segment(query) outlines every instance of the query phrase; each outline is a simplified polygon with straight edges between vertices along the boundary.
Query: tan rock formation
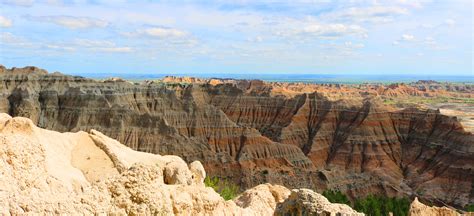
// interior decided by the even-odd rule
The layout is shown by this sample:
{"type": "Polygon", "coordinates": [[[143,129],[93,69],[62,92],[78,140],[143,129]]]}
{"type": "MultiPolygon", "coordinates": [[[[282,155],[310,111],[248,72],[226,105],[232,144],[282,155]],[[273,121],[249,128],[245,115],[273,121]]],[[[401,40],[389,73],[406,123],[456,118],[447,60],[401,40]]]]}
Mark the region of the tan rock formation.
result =
{"type": "Polygon", "coordinates": [[[337,212],[341,215],[354,216],[365,215],[357,212],[347,205],[343,204],[335,204],[331,203],[323,196],[310,190],[306,189],[296,189],[291,192],[289,197],[284,201],[278,204],[275,216],[276,215],[294,215],[298,216],[313,215],[332,215],[337,212]]]}
{"type": "MultiPolygon", "coordinates": [[[[268,184],[258,186],[245,192],[233,201],[225,201],[212,189],[204,186],[205,171],[197,160],[188,166],[181,158],[174,156],[163,156],[135,151],[96,131],[71,133],[61,133],[37,128],[30,119],[20,117],[12,118],[3,112],[0,116],[0,178],[0,215],[73,214],[156,215],[275,215],[276,206],[288,199],[289,190],[284,187],[268,184]]],[[[327,207],[322,207],[322,211],[335,214],[348,211],[342,208],[330,208],[329,203],[327,207]]]]}
{"type": "Polygon", "coordinates": [[[474,215],[474,213],[462,213],[462,214],[458,212],[454,209],[452,209],[445,207],[438,207],[434,206],[432,207],[425,205],[422,203],[418,201],[418,198],[414,198],[416,199],[411,203],[408,216],[458,216],[465,215],[467,216],[474,215]]]}

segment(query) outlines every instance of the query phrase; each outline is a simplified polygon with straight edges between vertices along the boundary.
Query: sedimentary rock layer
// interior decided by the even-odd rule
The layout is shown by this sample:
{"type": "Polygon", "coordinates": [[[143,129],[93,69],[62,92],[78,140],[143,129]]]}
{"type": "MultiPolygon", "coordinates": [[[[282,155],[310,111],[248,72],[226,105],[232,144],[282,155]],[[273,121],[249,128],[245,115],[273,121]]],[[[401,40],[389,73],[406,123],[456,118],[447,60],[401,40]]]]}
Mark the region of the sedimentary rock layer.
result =
{"type": "Polygon", "coordinates": [[[282,186],[267,184],[261,185],[244,192],[234,200],[226,201],[211,188],[205,187],[203,183],[206,173],[200,162],[196,161],[188,165],[178,156],[165,156],[135,151],[104,135],[98,131],[69,133],[63,133],[37,128],[31,120],[21,117],[11,118],[8,114],[0,113],[0,168],[3,172],[0,176],[0,215],[36,215],[40,214],[71,215],[107,214],[118,215],[255,215],[294,214],[303,211],[316,213],[321,212],[329,214],[362,215],[346,205],[328,203],[326,198],[310,190],[305,191],[304,196],[297,190],[292,191],[282,186]],[[312,204],[300,205],[306,200],[299,200],[301,196],[305,197],[311,196],[312,204]],[[281,205],[286,207],[280,211],[276,207],[281,205]]]}
{"type": "MultiPolygon", "coordinates": [[[[334,100],[340,96],[329,97],[327,92],[310,92],[292,86],[292,94],[283,94],[280,86],[259,81],[235,80],[223,80],[193,84],[152,82],[132,83],[119,79],[101,81],[52,73],[33,67],[18,69],[0,68],[0,110],[14,116],[24,116],[32,119],[38,126],[63,132],[87,131],[96,129],[136,150],[151,153],[178,155],[188,162],[200,160],[210,175],[231,179],[246,189],[265,182],[277,183],[293,188],[305,187],[320,190],[330,188],[346,191],[352,198],[374,193],[396,196],[406,196],[417,195],[435,202],[441,201],[463,206],[474,201],[474,135],[465,131],[455,118],[442,115],[439,111],[414,109],[396,110],[380,103],[378,99],[360,92],[350,92],[346,87],[338,87],[349,95],[359,95],[355,97],[334,100]]],[[[470,94],[468,89],[457,89],[460,94],[470,94]]]]}

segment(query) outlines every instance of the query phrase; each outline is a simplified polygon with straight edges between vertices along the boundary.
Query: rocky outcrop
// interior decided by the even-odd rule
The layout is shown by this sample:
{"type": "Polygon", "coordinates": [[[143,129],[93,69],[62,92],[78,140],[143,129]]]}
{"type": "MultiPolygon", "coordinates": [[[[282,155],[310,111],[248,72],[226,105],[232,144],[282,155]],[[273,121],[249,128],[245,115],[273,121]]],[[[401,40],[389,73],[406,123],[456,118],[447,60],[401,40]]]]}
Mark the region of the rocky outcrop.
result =
{"type": "MultiPolygon", "coordinates": [[[[176,83],[172,77],[166,82],[129,83],[119,79],[101,81],[46,72],[36,68],[14,69],[0,68],[0,110],[14,116],[30,117],[39,127],[65,132],[87,131],[96,129],[138,151],[153,153],[178,155],[188,162],[200,160],[209,175],[233,180],[245,189],[267,182],[281,184],[291,188],[307,188],[322,190],[330,188],[345,191],[351,198],[370,194],[382,194],[392,196],[408,196],[417,195],[435,202],[439,200],[461,206],[474,202],[473,182],[474,178],[474,136],[465,131],[455,118],[442,115],[438,111],[414,109],[396,110],[381,104],[369,86],[357,88],[337,84],[324,85],[270,83],[254,80],[221,80],[213,83],[203,80],[186,79],[176,83]]],[[[457,93],[471,95],[473,90],[458,88],[457,93]]],[[[421,85],[441,85],[436,83],[421,85]]]]}
{"type": "Polygon", "coordinates": [[[408,215],[411,216],[457,216],[466,215],[466,216],[470,215],[474,215],[473,213],[466,213],[462,214],[458,212],[454,209],[452,209],[445,207],[440,207],[432,206],[432,207],[422,204],[424,203],[419,202],[417,198],[415,198],[415,200],[411,203],[408,215]]]}
{"type": "Polygon", "coordinates": [[[295,215],[299,216],[310,215],[330,215],[334,212],[338,212],[342,215],[348,215],[355,216],[363,215],[365,214],[359,213],[348,206],[344,204],[330,203],[325,197],[310,190],[306,189],[297,189],[292,191],[289,197],[284,201],[278,204],[275,216],[276,215],[295,215]]]}
{"type": "MultiPolygon", "coordinates": [[[[282,186],[267,184],[258,186],[243,193],[232,201],[226,201],[212,189],[204,186],[205,171],[200,163],[196,161],[188,165],[178,156],[163,156],[135,151],[104,135],[98,131],[69,133],[61,133],[38,128],[28,119],[20,117],[12,118],[3,112],[0,116],[0,168],[3,172],[0,176],[0,215],[74,214],[151,215],[277,215],[288,213],[287,208],[282,213],[276,208],[283,203],[297,202],[288,189],[282,186]]],[[[318,211],[330,214],[343,214],[348,211],[356,213],[347,206],[335,208],[320,195],[306,189],[305,192],[324,201],[324,206],[317,206],[318,211]]],[[[312,209],[307,202],[303,208],[312,209]]],[[[293,206],[296,211],[301,206],[293,206]]]]}

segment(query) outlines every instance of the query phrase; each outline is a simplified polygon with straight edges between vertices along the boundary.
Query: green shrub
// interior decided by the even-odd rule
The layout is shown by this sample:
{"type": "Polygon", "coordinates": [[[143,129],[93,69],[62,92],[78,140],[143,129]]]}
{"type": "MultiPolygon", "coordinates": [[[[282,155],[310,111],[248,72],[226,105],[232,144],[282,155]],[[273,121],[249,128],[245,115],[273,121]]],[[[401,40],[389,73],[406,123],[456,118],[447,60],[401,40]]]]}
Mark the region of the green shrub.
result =
{"type": "Polygon", "coordinates": [[[239,187],[236,185],[235,184],[226,182],[223,187],[222,187],[220,191],[220,195],[226,200],[230,200],[234,198],[238,195],[239,187]]]}
{"type": "Polygon", "coordinates": [[[226,200],[230,200],[234,198],[238,195],[239,189],[239,187],[235,184],[226,180],[221,181],[218,177],[214,176],[216,177],[206,177],[204,181],[205,185],[212,188],[218,193],[226,200]]]}
{"type": "Polygon", "coordinates": [[[339,191],[329,190],[327,190],[322,193],[323,197],[324,196],[332,203],[338,203],[350,205],[350,202],[346,195],[339,191]]]}
{"type": "Polygon", "coordinates": [[[470,212],[474,212],[474,204],[469,204],[471,205],[467,205],[465,208],[465,211],[470,212]]]}
{"type": "Polygon", "coordinates": [[[210,187],[217,191],[218,189],[219,178],[215,177],[208,177],[208,176],[204,179],[204,183],[206,187],[210,187]]]}
{"type": "Polygon", "coordinates": [[[381,196],[370,195],[364,198],[357,199],[354,204],[354,209],[358,211],[363,212],[368,215],[373,216],[383,216],[388,215],[390,211],[396,216],[405,216],[408,214],[410,203],[409,199],[405,198],[392,198],[381,196]]]}
{"type": "MultiPolygon", "coordinates": [[[[392,212],[394,216],[406,216],[408,213],[410,204],[410,200],[406,198],[392,198],[381,196],[370,195],[366,197],[354,200],[352,207],[356,210],[370,216],[385,216],[392,212]]],[[[350,205],[352,205],[346,195],[339,191],[327,190],[322,193],[331,203],[340,203],[350,205]]]]}

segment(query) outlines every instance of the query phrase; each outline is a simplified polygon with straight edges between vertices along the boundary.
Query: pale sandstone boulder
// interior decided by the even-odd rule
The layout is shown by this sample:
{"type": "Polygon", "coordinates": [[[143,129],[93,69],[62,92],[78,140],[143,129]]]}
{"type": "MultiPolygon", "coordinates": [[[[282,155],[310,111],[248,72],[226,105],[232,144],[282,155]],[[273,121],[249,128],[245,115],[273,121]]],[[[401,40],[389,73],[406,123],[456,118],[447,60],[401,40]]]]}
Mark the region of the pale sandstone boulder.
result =
{"type": "Polygon", "coordinates": [[[233,200],[237,205],[250,211],[255,212],[261,215],[272,215],[278,203],[283,201],[290,195],[290,190],[282,186],[277,185],[273,185],[266,183],[247,190],[233,200]]]}
{"type": "Polygon", "coordinates": [[[438,207],[434,206],[432,207],[425,205],[422,203],[418,201],[418,198],[414,198],[416,199],[411,203],[409,212],[409,216],[451,216],[470,215],[474,215],[473,213],[459,214],[456,210],[445,207],[438,207]]]}
{"type": "Polygon", "coordinates": [[[203,184],[205,183],[203,183],[206,176],[206,173],[204,168],[200,161],[195,161],[189,164],[189,168],[193,175],[193,177],[194,183],[199,185],[203,184]]]}
{"type": "Polygon", "coordinates": [[[163,175],[164,175],[164,180],[165,184],[171,184],[169,185],[180,184],[189,185],[193,183],[192,178],[193,175],[186,164],[180,163],[176,161],[172,161],[172,162],[166,164],[163,175]]]}
{"type": "Polygon", "coordinates": [[[296,189],[291,191],[291,193],[289,197],[281,203],[278,204],[276,210],[275,215],[293,215],[297,216],[318,215],[359,215],[364,215],[364,214],[357,212],[347,205],[343,204],[335,204],[331,203],[323,196],[311,190],[307,189],[296,189]]]}

